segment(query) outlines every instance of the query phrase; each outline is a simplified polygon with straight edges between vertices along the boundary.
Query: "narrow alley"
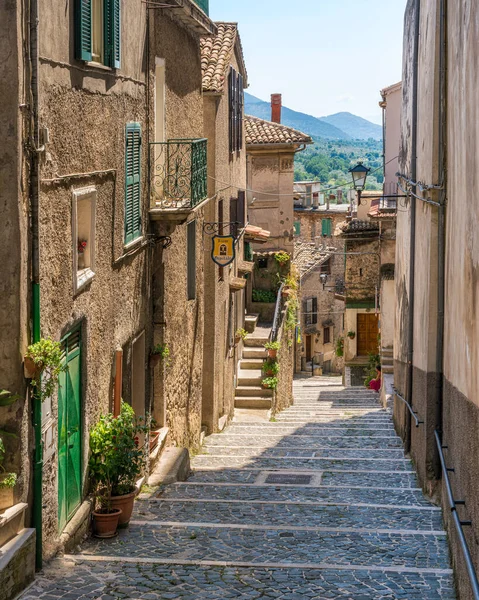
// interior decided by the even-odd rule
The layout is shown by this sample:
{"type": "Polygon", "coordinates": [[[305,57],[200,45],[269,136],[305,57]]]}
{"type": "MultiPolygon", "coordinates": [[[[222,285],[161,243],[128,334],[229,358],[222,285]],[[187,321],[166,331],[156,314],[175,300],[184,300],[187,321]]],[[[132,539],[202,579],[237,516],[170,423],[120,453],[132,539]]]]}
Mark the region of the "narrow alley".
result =
{"type": "Polygon", "coordinates": [[[74,554],[55,559],[24,594],[21,600],[102,599],[175,599],[278,598],[285,600],[340,598],[355,600],[399,599],[452,600],[455,596],[440,508],[433,506],[419,490],[411,462],[404,457],[401,441],[395,434],[390,413],[381,408],[374,393],[361,389],[348,390],[336,385],[337,378],[296,379],[294,387],[295,404],[272,421],[234,422],[225,432],[208,437],[203,453],[192,459],[193,474],[187,482],[171,485],[152,498],[137,502],[135,516],[128,530],[124,530],[113,540],[89,540],[74,554]]]}

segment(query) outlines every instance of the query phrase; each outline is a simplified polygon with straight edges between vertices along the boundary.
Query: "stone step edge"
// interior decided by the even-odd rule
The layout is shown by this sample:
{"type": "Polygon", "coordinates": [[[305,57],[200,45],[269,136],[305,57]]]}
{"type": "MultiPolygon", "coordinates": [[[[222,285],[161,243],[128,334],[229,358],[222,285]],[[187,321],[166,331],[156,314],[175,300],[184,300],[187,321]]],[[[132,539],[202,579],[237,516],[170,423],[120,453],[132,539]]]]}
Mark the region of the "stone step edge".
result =
{"type": "Polygon", "coordinates": [[[195,456],[195,460],[201,458],[219,458],[228,459],[232,458],[239,459],[237,458],[252,459],[267,459],[272,458],[276,460],[319,460],[342,461],[367,461],[398,462],[402,462],[410,464],[410,459],[400,458],[372,458],[340,457],[324,457],[302,456],[269,456],[267,457],[259,455],[241,455],[203,453],[195,456]]]}
{"type": "Polygon", "coordinates": [[[253,489],[264,488],[271,490],[271,487],[282,487],[289,489],[304,491],[305,489],[309,491],[314,490],[335,489],[362,490],[375,491],[373,490],[384,491],[389,491],[403,493],[413,492],[423,495],[423,488],[415,487],[395,487],[363,486],[341,485],[322,485],[317,488],[312,488],[308,486],[300,486],[288,484],[265,484],[221,482],[201,482],[187,481],[185,482],[178,482],[171,485],[178,486],[229,487],[239,488],[244,487],[253,489]]]}
{"type": "Polygon", "coordinates": [[[435,574],[439,576],[453,576],[453,569],[425,568],[399,566],[389,567],[380,566],[346,565],[338,565],[326,563],[273,563],[275,562],[264,563],[240,561],[219,561],[197,560],[171,559],[149,558],[139,558],[120,556],[95,556],[84,554],[73,555],[67,554],[61,559],[54,559],[62,562],[66,560],[74,562],[105,562],[137,564],[147,564],[193,566],[248,568],[281,569],[296,569],[321,570],[346,571],[352,570],[369,572],[372,571],[397,573],[422,574],[435,574]]]}
{"type": "MultiPolygon", "coordinates": [[[[379,470],[349,469],[322,469],[314,471],[299,468],[295,468],[293,473],[312,474],[341,473],[350,473],[375,474],[402,475],[416,475],[416,471],[402,470],[404,471],[379,470]]],[[[201,466],[197,468],[193,466],[192,471],[194,472],[213,471],[211,472],[228,470],[236,472],[240,471],[261,472],[265,472],[277,474],[283,474],[290,473],[290,471],[285,469],[274,469],[266,467],[238,467],[223,465],[219,466],[201,466]]]]}
{"type": "Polygon", "coordinates": [[[440,530],[427,530],[368,528],[362,527],[344,527],[310,526],[274,525],[246,524],[198,522],[160,521],[162,520],[142,520],[132,519],[129,523],[130,527],[158,527],[179,528],[202,529],[223,529],[247,531],[283,531],[304,532],[334,534],[338,533],[368,535],[372,533],[379,535],[421,536],[436,537],[447,537],[446,531],[440,530]]]}

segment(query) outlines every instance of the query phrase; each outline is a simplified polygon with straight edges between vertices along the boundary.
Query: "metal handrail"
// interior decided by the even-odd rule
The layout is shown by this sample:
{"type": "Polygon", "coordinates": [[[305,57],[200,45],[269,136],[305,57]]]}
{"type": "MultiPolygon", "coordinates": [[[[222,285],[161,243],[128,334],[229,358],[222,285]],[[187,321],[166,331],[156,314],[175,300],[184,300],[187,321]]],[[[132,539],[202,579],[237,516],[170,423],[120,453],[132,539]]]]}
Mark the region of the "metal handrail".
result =
{"type": "Polygon", "coordinates": [[[411,414],[416,423],[416,427],[419,427],[420,424],[424,424],[424,421],[419,421],[417,415],[418,413],[414,411],[412,407],[403,396],[399,393],[397,389],[393,387],[394,392],[396,397],[397,397],[402,401],[405,403],[411,414]]]}
{"type": "Polygon", "coordinates": [[[470,521],[461,521],[457,511],[457,505],[465,505],[465,501],[455,500],[453,494],[449,478],[448,472],[454,472],[454,469],[447,468],[443,451],[448,446],[443,446],[437,429],[434,433],[438,450],[444,479],[446,486],[447,494],[452,517],[459,538],[460,546],[466,562],[466,567],[472,590],[474,600],[479,600],[479,583],[467,542],[464,535],[463,527],[472,525],[470,521]]]}
{"type": "Polygon", "coordinates": [[[281,283],[278,292],[276,302],[273,324],[271,331],[270,337],[271,341],[276,341],[277,336],[279,327],[279,321],[281,313],[281,305],[282,291],[284,287],[284,283],[281,283]]]}

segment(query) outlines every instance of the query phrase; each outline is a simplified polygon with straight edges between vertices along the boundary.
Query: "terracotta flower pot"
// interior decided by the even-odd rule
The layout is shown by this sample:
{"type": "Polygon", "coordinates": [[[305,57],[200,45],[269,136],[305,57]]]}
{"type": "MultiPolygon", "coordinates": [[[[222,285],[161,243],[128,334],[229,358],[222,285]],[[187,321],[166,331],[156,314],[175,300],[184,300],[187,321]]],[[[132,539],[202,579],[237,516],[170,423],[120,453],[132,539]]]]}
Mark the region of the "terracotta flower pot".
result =
{"type": "Polygon", "coordinates": [[[240,336],[235,336],[235,345],[238,345],[242,339],[242,337],[240,336]]]}
{"type": "Polygon", "coordinates": [[[119,518],[118,524],[118,528],[126,528],[128,525],[131,518],[132,513],[135,499],[136,495],[136,489],[132,492],[124,495],[111,497],[111,509],[121,509],[121,514],[119,518]]]}
{"type": "Polygon", "coordinates": [[[268,349],[267,351],[268,353],[268,357],[274,359],[276,359],[278,350],[274,349],[268,349]]]}
{"type": "Polygon", "coordinates": [[[161,355],[159,354],[151,354],[149,359],[149,363],[150,367],[154,368],[155,367],[158,365],[161,359],[161,355]]]}
{"type": "Polygon", "coordinates": [[[35,363],[33,359],[29,357],[24,357],[24,374],[25,378],[29,379],[33,379],[37,377],[41,371],[41,367],[35,363]]]}
{"type": "Polygon", "coordinates": [[[151,432],[150,435],[149,442],[149,446],[150,452],[155,449],[158,443],[160,432],[151,432]]]}
{"type": "Polygon", "coordinates": [[[93,530],[95,537],[102,538],[110,538],[115,537],[118,526],[119,519],[122,512],[121,509],[116,509],[109,513],[93,511],[93,530]]]}

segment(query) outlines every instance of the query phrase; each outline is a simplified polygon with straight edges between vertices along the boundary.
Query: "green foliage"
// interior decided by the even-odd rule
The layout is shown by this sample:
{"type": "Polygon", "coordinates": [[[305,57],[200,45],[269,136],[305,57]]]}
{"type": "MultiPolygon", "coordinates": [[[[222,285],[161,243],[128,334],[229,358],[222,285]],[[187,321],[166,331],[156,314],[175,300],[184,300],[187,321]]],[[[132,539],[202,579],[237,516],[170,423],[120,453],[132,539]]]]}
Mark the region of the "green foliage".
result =
{"type": "Polygon", "coordinates": [[[12,488],[15,486],[17,479],[17,474],[13,473],[7,473],[5,469],[2,464],[4,460],[5,454],[5,448],[2,440],[0,437],[0,489],[5,488],[12,488]]]}
{"type": "Polygon", "coordinates": [[[274,254],[274,257],[281,267],[285,265],[289,262],[290,258],[290,256],[287,252],[283,251],[279,251],[274,254]]]}
{"type": "Polygon", "coordinates": [[[380,356],[378,353],[368,352],[368,358],[367,375],[364,382],[365,387],[369,388],[369,385],[372,380],[376,379],[377,375],[376,366],[380,364],[380,356]]]}
{"type": "Polygon", "coordinates": [[[381,190],[383,180],[382,141],[372,140],[335,140],[315,139],[315,143],[303,152],[296,155],[295,162],[295,180],[320,180],[326,187],[344,186],[345,190],[352,188],[352,180],[348,169],[361,161],[373,171],[368,177],[366,185],[366,190],[381,190]]]}
{"type": "Polygon", "coordinates": [[[153,349],[152,351],[152,355],[160,356],[162,361],[164,361],[167,367],[170,363],[170,350],[167,344],[157,344],[153,349]]]}
{"type": "Polygon", "coordinates": [[[14,394],[8,390],[3,389],[1,390],[0,391],[0,407],[8,406],[12,404],[18,400],[22,400],[22,396],[15,394],[14,394]]]}
{"type": "Polygon", "coordinates": [[[42,402],[54,394],[60,374],[68,368],[62,365],[62,352],[60,342],[56,342],[48,338],[43,338],[34,344],[29,346],[27,350],[26,357],[31,359],[37,368],[38,372],[31,382],[42,402]]]}
{"type": "Polygon", "coordinates": [[[276,390],[276,389],[278,385],[278,378],[276,377],[267,377],[262,380],[262,385],[270,389],[276,390]]]}
{"type": "Polygon", "coordinates": [[[269,290],[253,289],[252,296],[253,302],[268,303],[275,303],[277,296],[273,291],[269,290]]]}
{"type": "Polygon", "coordinates": [[[347,335],[350,339],[354,339],[356,335],[356,333],[355,332],[351,330],[352,331],[348,331],[347,335]]]}
{"type": "Polygon", "coordinates": [[[264,348],[268,350],[279,350],[280,346],[280,344],[278,341],[274,341],[272,342],[268,342],[264,344],[264,348]]]}
{"type": "Polygon", "coordinates": [[[267,376],[276,376],[278,375],[280,370],[280,366],[277,360],[273,359],[269,359],[265,361],[264,361],[263,365],[262,370],[267,376]]]}
{"type": "Polygon", "coordinates": [[[344,338],[340,336],[340,337],[337,338],[336,343],[336,347],[335,352],[337,357],[343,357],[344,355],[344,338]]]}
{"type": "Polygon", "coordinates": [[[145,450],[139,447],[138,435],[148,433],[148,428],[144,423],[144,419],[136,417],[132,408],[122,401],[120,414],[117,418],[111,414],[103,415],[90,432],[90,448],[89,471],[96,498],[101,510],[110,510],[110,496],[124,495],[132,492],[145,464],[145,450]]]}
{"type": "Polygon", "coordinates": [[[235,334],[235,337],[241,338],[244,341],[246,338],[248,334],[246,330],[242,328],[238,328],[235,334]]]}

